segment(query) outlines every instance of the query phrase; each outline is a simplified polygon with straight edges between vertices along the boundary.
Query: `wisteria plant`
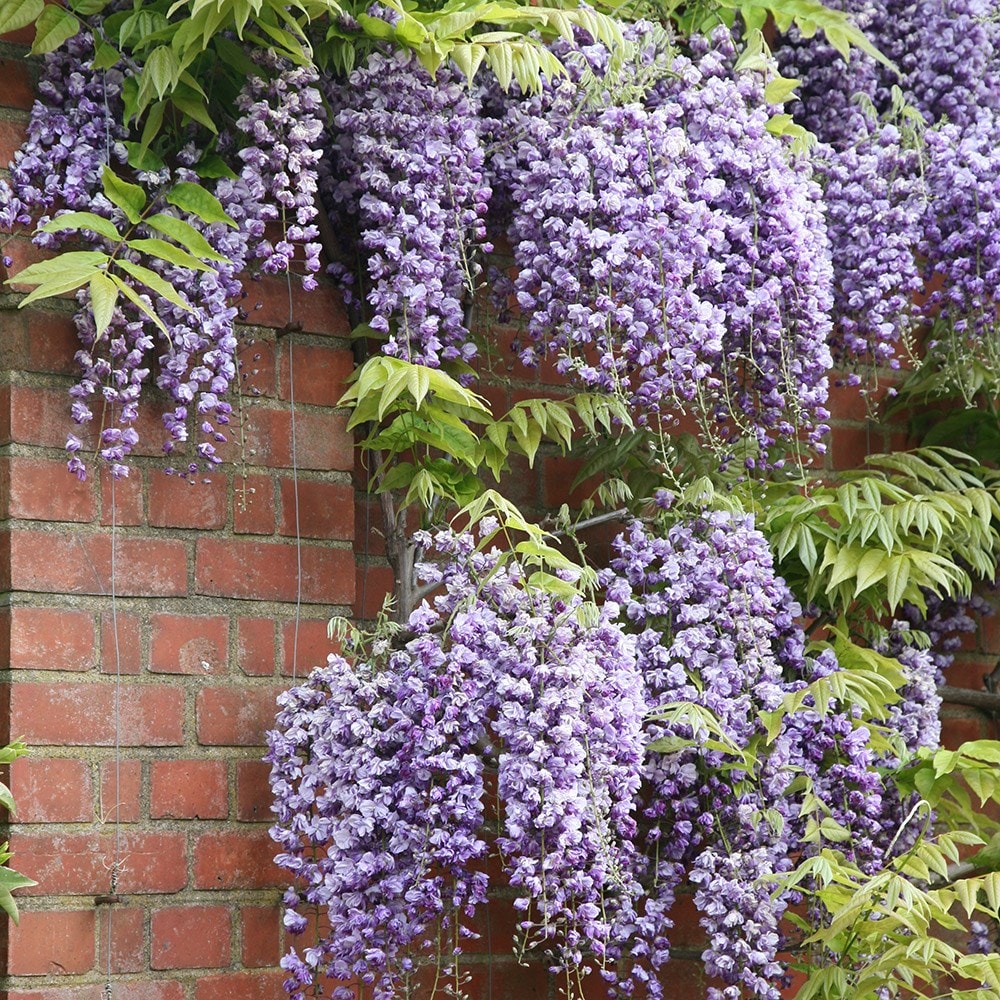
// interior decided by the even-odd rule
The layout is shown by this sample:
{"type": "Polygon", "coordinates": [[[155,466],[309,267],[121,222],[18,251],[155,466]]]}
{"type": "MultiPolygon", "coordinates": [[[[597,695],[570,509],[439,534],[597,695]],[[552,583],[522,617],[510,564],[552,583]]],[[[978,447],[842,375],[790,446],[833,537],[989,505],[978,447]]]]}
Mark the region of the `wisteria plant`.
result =
{"type": "Polygon", "coordinates": [[[363,362],[344,398],[382,503],[396,602],[373,627],[343,626],[340,654],[284,695],[269,743],[278,863],[289,873],[283,924],[300,942],[282,960],[289,997],[371,995],[379,1000],[469,995],[478,915],[498,894],[514,906],[516,954],[547,964],[566,996],[664,996],[679,898],[691,899],[706,937],[707,998],[1000,997],[1000,956],[984,950],[1000,905],[998,744],[982,741],[942,750],[937,708],[956,638],[985,607],[972,586],[995,580],[1000,542],[1000,480],[989,459],[939,447],[873,458],[865,471],[820,477],[832,385],[924,355],[923,382],[980,399],[997,377],[999,19],[987,0],[921,0],[826,7],[811,0],[666,5],[659,20],[623,21],[591,6],[252,0],[0,0],[0,32],[33,25],[44,64],[27,140],[0,184],[0,232],[30,237],[51,256],[10,276],[26,304],[75,292],[79,375],[70,393],[69,470],[87,475],[86,450],[127,476],[146,383],[165,392],[164,445],[171,471],[192,477],[223,460],[249,277],[278,274],[308,290],[329,279],[343,290],[363,362]],[[607,474],[581,520],[520,510],[502,493],[513,461],[579,448],[584,475],[607,474]],[[495,412],[482,391],[500,367],[554,365],[566,388],[495,412]],[[579,525],[617,521],[610,557],[593,567],[579,525]],[[508,357],[490,334],[499,327],[515,340],[508,357]]]}

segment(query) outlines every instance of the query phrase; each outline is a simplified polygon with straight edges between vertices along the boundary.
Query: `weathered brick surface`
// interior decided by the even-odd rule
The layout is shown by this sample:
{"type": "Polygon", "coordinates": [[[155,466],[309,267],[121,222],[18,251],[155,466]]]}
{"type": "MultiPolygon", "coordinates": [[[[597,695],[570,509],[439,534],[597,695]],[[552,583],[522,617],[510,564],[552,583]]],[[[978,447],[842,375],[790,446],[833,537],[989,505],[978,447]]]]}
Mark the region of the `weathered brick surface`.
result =
{"type": "MultiPolygon", "coordinates": [[[[0,939],[0,996],[7,1000],[101,1000],[109,959],[116,1000],[280,1000],[282,934],[278,896],[285,877],[273,863],[268,767],[259,758],[290,652],[287,623],[299,615],[301,655],[312,660],[325,641],[325,621],[354,600],[354,494],[346,475],[355,460],[344,412],[335,408],[352,365],[340,296],[325,286],[315,297],[297,295],[293,308],[304,328],[293,345],[283,331],[289,310],[284,282],[251,283],[246,304],[253,323],[239,348],[244,412],[235,415],[225,463],[194,483],[163,475],[161,401],[146,400],[137,426],[141,437],[128,479],[115,480],[95,465],[84,483],[67,473],[63,446],[70,429],[82,436],[84,452],[92,456],[100,420],[81,431],[70,424],[69,386],[78,345],[70,296],[40,308],[0,310],[0,592],[11,595],[0,611],[0,651],[9,670],[0,689],[0,713],[35,752],[11,767],[10,783],[21,809],[9,827],[17,867],[39,883],[21,893],[22,926],[0,939]],[[93,899],[111,890],[113,869],[122,903],[94,905],[93,899]],[[292,478],[300,479],[298,526],[293,515],[292,478]]],[[[20,141],[38,69],[0,49],[0,162],[20,141]]],[[[15,270],[44,256],[27,241],[19,237],[4,245],[15,270]]]]}
{"type": "Polygon", "coordinates": [[[93,909],[61,909],[54,911],[41,911],[25,910],[17,927],[10,930],[5,970],[12,976],[44,976],[85,973],[95,966],[95,914],[93,909]]]}
{"type": "Polygon", "coordinates": [[[202,969],[227,967],[230,963],[230,943],[232,915],[228,907],[216,905],[212,906],[177,906],[160,909],[153,913],[151,923],[152,956],[151,967],[158,970],[198,968],[202,969]]]}

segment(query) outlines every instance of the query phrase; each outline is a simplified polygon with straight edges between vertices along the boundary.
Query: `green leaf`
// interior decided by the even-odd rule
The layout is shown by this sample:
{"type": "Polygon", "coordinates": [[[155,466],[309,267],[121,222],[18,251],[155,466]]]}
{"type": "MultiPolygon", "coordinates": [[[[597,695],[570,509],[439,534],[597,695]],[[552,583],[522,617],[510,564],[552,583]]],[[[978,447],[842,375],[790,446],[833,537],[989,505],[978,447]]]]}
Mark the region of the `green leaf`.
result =
{"type": "Polygon", "coordinates": [[[61,254],[56,258],[34,264],[20,272],[6,283],[36,285],[35,289],[22,300],[18,307],[23,307],[37,300],[56,296],[76,289],[88,283],[95,271],[105,268],[109,259],[108,255],[95,251],[76,251],[61,254]]]}
{"type": "Polygon", "coordinates": [[[486,55],[486,47],[474,42],[468,42],[455,45],[450,54],[451,59],[470,83],[473,81],[486,55]]]}
{"type": "Polygon", "coordinates": [[[3,0],[0,4],[0,34],[6,34],[27,26],[36,21],[43,12],[45,8],[44,0],[3,0]]]}
{"type": "Polygon", "coordinates": [[[764,96],[767,103],[774,105],[783,104],[793,96],[795,91],[800,85],[801,81],[779,76],[769,81],[765,88],[764,96]]]}
{"type": "Polygon", "coordinates": [[[858,563],[854,596],[856,597],[862,592],[885,578],[890,561],[890,557],[880,550],[873,550],[865,553],[858,563]]]}
{"type": "Polygon", "coordinates": [[[7,867],[0,867],[0,909],[4,910],[16,925],[19,919],[17,905],[11,894],[14,891],[20,888],[36,885],[36,882],[7,867]]]}
{"type": "Polygon", "coordinates": [[[87,230],[103,236],[115,242],[119,241],[121,237],[117,229],[111,221],[93,213],[87,212],[67,212],[57,216],[38,228],[41,231],[50,233],[71,230],[87,230]]]}
{"type": "Polygon", "coordinates": [[[118,287],[115,281],[103,271],[97,271],[90,280],[89,287],[91,302],[96,328],[96,336],[99,340],[109,327],[118,298],[118,287]]]}
{"type": "Polygon", "coordinates": [[[12,814],[16,814],[16,805],[12,794],[6,785],[0,782],[0,806],[12,814]]]}
{"type": "Polygon", "coordinates": [[[236,223],[224,210],[218,199],[200,185],[188,182],[180,182],[167,193],[166,201],[183,211],[189,212],[206,223],[223,223],[232,228],[238,228],[236,223]]]}
{"type": "Polygon", "coordinates": [[[907,589],[910,571],[908,554],[904,551],[899,556],[890,556],[886,570],[887,600],[890,611],[894,611],[900,604],[907,589]]]}
{"type": "Polygon", "coordinates": [[[164,99],[176,85],[181,69],[176,56],[170,47],[166,45],[159,45],[147,57],[143,70],[141,91],[152,90],[160,100],[164,99]]]}
{"type": "Polygon", "coordinates": [[[236,179],[238,175],[226,162],[220,155],[212,153],[208,153],[201,158],[195,166],[198,176],[204,179],[212,179],[223,178],[236,179]]]}
{"type": "Polygon", "coordinates": [[[996,764],[1000,764],[1000,741],[988,740],[977,740],[964,743],[959,747],[959,752],[965,756],[978,760],[996,764]]]}
{"type": "Polygon", "coordinates": [[[124,213],[129,222],[135,225],[140,221],[142,212],[146,204],[146,194],[140,186],[127,182],[118,177],[109,165],[105,164],[102,175],[102,184],[104,192],[110,201],[124,213]]]}
{"type": "Polygon", "coordinates": [[[170,340],[169,331],[162,320],[148,302],[143,299],[135,289],[112,273],[110,276],[115,282],[121,294],[127,298],[146,316],[157,326],[166,339],[170,340]]]}
{"type": "Polygon", "coordinates": [[[183,299],[172,285],[155,272],[145,267],[126,260],[116,260],[116,265],[151,290],[173,304],[186,311],[193,312],[192,306],[183,299]]]}
{"type": "Polygon", "coordinates": [[[214,134],[218,134],[218,129],[209,113],[206,100],[183,86],[175,90],[170,97],[171,103],[186,116],[202,125],[214,134]]]}
{"type": "Polygon", "coordinates": [[[80,21],[63,7],[48,3],[37,18],[35,38],[31,50],[32,55],[41,55],[55,51],[66,41],[80,32],[80,21]]]}
{"type": "Polygon", "coordinates": [[[225,262],[226,258],[215,251],[204,236],[196,229],[185,221],[174,216],[159,213],[148,217],[145,221],[146,225],[158,232],[168,236],[194,256],[205,259],[225,262]]]}
{"type": "MultiPolygon", "coordinates": [[[[124,144],[128,153],[128,163],[133,169],[144,171],[157,171],[166,166],[162,158],[145,145],[138,142],[126,141],[124,144]]],[[[158,108],[162,105],[156,104],[153,108],[158,108]]],[[[149,116],[147,116],[147,123],[150,121],[149,116]]]]}
{"type": "Polygon", "coordinates": [[[115,66],[121,58],[120,52],[113,46],[106,42],[102,42],[98,47],[92,64],[94,68],[100,70],[109,69],[115,66]]]}
{"type": "Polygon", "coordinates": [[[186,251],[172,244],[160,239],[153,238],[132,239],[126,243],[130,248],[140,252],[190,270],[196,270],[212,272],[213,268],[186,251]]]}

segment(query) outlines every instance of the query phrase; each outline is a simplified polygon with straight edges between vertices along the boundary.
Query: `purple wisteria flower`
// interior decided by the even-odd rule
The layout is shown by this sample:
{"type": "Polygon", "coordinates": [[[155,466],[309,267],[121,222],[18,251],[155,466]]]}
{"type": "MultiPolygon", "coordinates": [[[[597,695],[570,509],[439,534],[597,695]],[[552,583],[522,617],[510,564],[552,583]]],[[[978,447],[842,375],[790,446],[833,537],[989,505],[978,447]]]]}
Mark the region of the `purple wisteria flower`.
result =
{"type": "MultiPolygon", "coordinates": [[[[643,67],[659,67],[642,100],[594,108],[574,80],[549,83],[540,95],[508,102],[497,124],[492,172],[510,216],[507,234],[519,269],[512,285],[527,333],[521,360],[534,364],[547,352],[559,353],[559,366],[589,387],[625,395],[638,422],[669,423],[678,410],[698,413],[706,439],[725,445],[741,435],[750,435],[765,452],[780,441],[784,450],[800,433],[821,451],[825,430],[832,277],[819,193],[805,160],[791,158],[785,144],[766,129],[769,115],[760,74],[734,71],[735,48],[727,31],[692,41],[690,56],[656,51],[646,36],[650,25],[632,27],[643,67]]],[[[585,50],[595,72],[603,71],[599,53],[585,50]]]]}
{"type": "MultiPolygon", "coordinates": [[[[477,351],[465,317],[481,273],[480,255],[493,249],[486,240],[485,217],[492,191],[485,178],[479,98],[455,70],[443,66],[433,78],[410,52],[399,51],[392,54],[374,53],[342,83],[330,86],[328,94],[334,113],[330,159],[324,190],[338,227],[356,232],[357,246],[363,256],[365,272],[361,277],[370,328],[386,338],[385,353],[437,368],[444,361],[470,361],[477,351]]],[[[350,290],[354,278],[341,266],[335,269],[350,290]]]]}

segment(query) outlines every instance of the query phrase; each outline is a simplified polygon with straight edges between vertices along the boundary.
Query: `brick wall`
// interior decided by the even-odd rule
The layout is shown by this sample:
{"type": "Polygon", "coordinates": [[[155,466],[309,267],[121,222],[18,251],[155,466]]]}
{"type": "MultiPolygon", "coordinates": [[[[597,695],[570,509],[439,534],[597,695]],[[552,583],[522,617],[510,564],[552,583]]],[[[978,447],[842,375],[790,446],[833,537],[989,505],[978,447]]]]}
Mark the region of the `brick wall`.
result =
{"type": "MultiPolygon", "coordinates": [[[[133,475],[113,485],[105,475],[80,484],[66,474],[64,453],[75,338],[68,304],[18,312],[16,297],[0,290],[0,665],[0,739],[25,738],[34,752],[14,765],[10,779],[20,810],[7,829],[18,867],[40,883],[21,894],[21,925],[4,929],[0,947],[0,997],[9,1000],[99,1000],[110,962],[115,1000],[277,1000],[280,996],[279,874],[266,833],[269,801],[261,744],[272,719],[275,694],[327,655],[326,621],[332,614],[373,614],[391,581],[379,535],[377,507],[354,495],[354,452],[335,402],[352,367],[346,316],[330,290],[296,297],[290,305],[281,282],[262,282],[249,290],[250,323],[244,331],[242,419],[223,468],[194,485],[163,475],[156,418],[149,417],[133,475]],[[118,901],[107,903],[116,856],[118,901]]],[[[517,966],[508,948],[514,915],[502,898],[490,905],[480,944],[470,946],[473,998],[543,1000],[559,989],[541,969],[517,966]]],[[[20,38],[0,40],[0,162],[6,162],[20,142],[34,87],[20,38]]],[[[830,463],[855,465],[865,453],[901,444],[901,436],[871,425],[854,391],[836,395],[830,463]]],[[[515,500],[535,509],[565,502],[575,465],[544,453],[532,475],[518,469],[515,500]]],[[[677,957],[668,969],[670,996],[678,1000],[703,997],[700,932],[692,915],[672,932],[677,957]]],[[[951,681],[976,688],[1000,651],[1000,623],[995,619],[975,638],[951,681]]],[[[487,391],[497,410],[555,385],[547,368],[536,379],[506,376],[487,391]]],[[[995,724],[974,710],[948,706],[945,713],[949,741],[996,734],[995,724]]],[[[31,248],[20,242],[7,249],[21,262],[32,256],[31,248]]],[[[604,996],[595,976],[592,996],[604,996]]]]}
{"type": "MultiPolygon", "coordinates": [[[[163,475],[158,418],[150,411],[132,476],[113,485],[105,475],[78,484],[64,469],[75,336],[68,301],[44,310],[17,311],[17,297],[0,290],[0,654],[4,666],[0,739],[24,738],[33,752],[12,766],[10,780],[20,811],[7,830],[18,868],[39,882],[21,895],[21,926],[4,928],[0,951],[0,996],[14,1000],[98,1000],[110,958],[115,1000],[228,1000],[280,997],[280,874],[266,833],[269,799],[261,744],[274,716],[274,698],[296,669],[300,675],[327,656],[326,623],[331,614],[351,614],[355,592],[353,446],[334,403],[352,366],[344,310],[329,289],[295,299],[290,311],[285,286],[277,281],[251,287],[243,349],[242,419],[221,469],[195,484],[163,475]],[[118,903],[99,902],[111,892],[114,858],[119,858],[118,903]]],[[[16,37],[0,43],[0,161],[6,163],[21,139],[32,96],[32,74],[16,37]]],[[[32,249],[16,243],[7,250],[22,262],[32,249]]]]}

